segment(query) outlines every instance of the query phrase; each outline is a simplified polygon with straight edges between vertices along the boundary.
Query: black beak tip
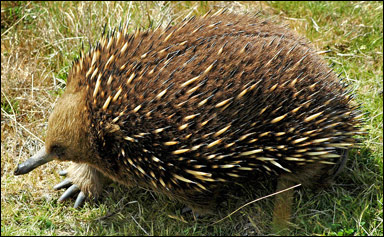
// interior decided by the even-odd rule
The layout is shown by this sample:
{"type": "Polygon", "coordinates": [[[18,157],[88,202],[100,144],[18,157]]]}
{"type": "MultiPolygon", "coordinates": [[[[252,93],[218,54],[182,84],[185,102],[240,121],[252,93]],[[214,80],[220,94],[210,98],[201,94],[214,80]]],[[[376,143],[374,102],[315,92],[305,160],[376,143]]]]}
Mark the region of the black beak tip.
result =
{"type": "Polygon", "coordinates": [[[20,168],[19,166],[21,165],[18,165],[15,170],[14,173],[15,176],[20,175],[21,175],[20,168]]]}

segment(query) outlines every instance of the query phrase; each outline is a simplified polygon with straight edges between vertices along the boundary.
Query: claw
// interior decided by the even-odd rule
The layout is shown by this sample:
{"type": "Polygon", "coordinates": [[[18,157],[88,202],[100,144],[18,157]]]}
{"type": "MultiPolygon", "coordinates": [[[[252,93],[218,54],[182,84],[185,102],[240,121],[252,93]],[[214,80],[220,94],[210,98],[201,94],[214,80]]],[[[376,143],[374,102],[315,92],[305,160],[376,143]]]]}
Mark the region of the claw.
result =
{"type": "Polygon", "coordinates": [[[75,184],[72,185],[72,186],[67,189],[59,199],[58,201],[61,202],[67,199],[75,194],[80,190],[78,186],[75,184]]]}
{"type": "Polygon", "coordinates": [[[54,186],[54,190],[58,190],[63,188],[67,188],[71,186],[72,182],[69,178],[64,179],[61,183],[60,183],[54,186]]]}
{"type": "Polygon", "coordinates": [[[183,208],[182,207],[181,214],[184,214],[189,212],[193,212],[191,208],[187,206],[183,208]]]}
{"type": "Polygon", "coordinates": [[[193,209],[187,206],[185,207],[181,210],[182,215],[183,214],[185,214],[190,212],[195,218],[195,219],[200,217],[200,214],[194,211],[193,210],[193,209]]]}
{"type": "Polygon", "coordinates": [[[62,176],[66,176],[68,172],[67,170],[61,170],[63,171],[59,171],[59,175],[62,176]]]}
{"type": "Polygon", "coordinates": [[[74,208],[77,208],[83,204],[86,198],[86,195],[81,191],[78,195],[74,205],[74,208]]]}

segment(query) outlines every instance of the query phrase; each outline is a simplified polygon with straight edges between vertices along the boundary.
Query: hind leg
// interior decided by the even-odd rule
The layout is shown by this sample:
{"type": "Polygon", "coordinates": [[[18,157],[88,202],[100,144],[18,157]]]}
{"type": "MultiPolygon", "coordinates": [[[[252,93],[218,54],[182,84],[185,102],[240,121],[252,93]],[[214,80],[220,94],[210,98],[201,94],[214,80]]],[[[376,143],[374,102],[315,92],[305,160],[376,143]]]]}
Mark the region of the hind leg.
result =
{"type": "Polygon", "coordinates": [[[60,175],[67,176],[65,180],[55,186],[54,189],[56,190],[64,188],[68,188],[58,200],[61,202],[78,193],[79,193],[75,202],[74,208],[76,208],[83,204],[87,197],[97,198],[101,193],[105,185],[112,182],[97,170],[87,164],[83,164],[73,163],[66,171],[60,172],[60,175]]]}
{"type": "MultiPolygon", "coordinates": [[[[333,166],[317,164],[313,164],[308,166],[298,174],[294,175],[288,174],[280,176],[277,185],[277,191],[283,190],[293,186],[298,183],[302,184],[305,186],[313,188],[320,189],[324,188],[330,185],[334,179],[344,168],[348,158],[348,150],[343,149],[339,149],[337,152],[340,156],[333,166]]],[[[285,234],[283,229],[287,230],[290,222],[291,215],[293,203],[293,198],[294,190],[290,189],[277,195],[275,199],[272,225],[274,233],[285,234]]]]}
{"type": "MultiPolygon", "coordinates": [[[[284,235],[288,229],[290,221],[292,209],[294,189],[290,189],[276,195],[274,202],[273,218],[272,223],[272,231],[280,235],[284,235]]],[[[288,188],[293,186],[295,183],[283,176],[281,176],[278,180],[276,191],[280,191],[288,188]]]]}

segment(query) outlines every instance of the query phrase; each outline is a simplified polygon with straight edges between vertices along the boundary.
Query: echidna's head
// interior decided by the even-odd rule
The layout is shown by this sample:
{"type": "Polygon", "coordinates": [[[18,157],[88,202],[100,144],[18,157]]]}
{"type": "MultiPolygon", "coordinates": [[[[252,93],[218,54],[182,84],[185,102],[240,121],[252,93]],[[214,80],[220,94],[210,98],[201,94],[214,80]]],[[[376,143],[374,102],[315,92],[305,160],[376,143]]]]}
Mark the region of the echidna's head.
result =
{"type": "Polygon", "coordinates": [[[62,161],[72,161],[77,162],[82,159],[92,156],[89,149],[90,145],[88,139],[88,134],[87,130],[89,126],[85,109],[85,100],[80,92],[74,93],[67,91],[58,101],[52,113],[49,118],[47,131],[45,145],[39,152],[23,163],[19,165],[15,171],[15,175],[25,174],[31,171],[37,167],[54,159],[62,161]]]}

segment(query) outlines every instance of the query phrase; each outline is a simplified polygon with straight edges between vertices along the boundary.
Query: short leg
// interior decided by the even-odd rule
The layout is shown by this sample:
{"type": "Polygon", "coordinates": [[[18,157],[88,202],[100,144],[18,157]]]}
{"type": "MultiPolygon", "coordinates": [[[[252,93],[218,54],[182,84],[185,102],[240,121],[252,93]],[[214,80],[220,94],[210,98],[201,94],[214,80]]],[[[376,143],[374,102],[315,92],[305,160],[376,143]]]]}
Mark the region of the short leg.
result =
{"type": "Polygon", "coordinates": [[[65,171],[61,171],[59,174],[68,177],[53,188],[56,190],[64,188],[68,188],[59,199],[58,201],[63,201],[76,194],[79,193],[75,202],[74,208],[76,208],[83,204],[87,197],[97,198],[101,193],[105,185],[111,182],[111,181],[98,171],[94,168],[86,164],[78,164],[76,163],[71,166],[65,171]]]}
{"type": "MultiPolygon", "coordinates": [[[[290,189],[288,190],[276,195],[274,206],[272,226],[272,231],[280,235],[284,235],[288,228],[290,222],[292,205],[293,205],[293,196],[294,190],[290,189]]],[[[276,191],[280,191],[290,187],[294,185],[294,183],[283,176],[281,176],[278,181],[276,191]]]]}

